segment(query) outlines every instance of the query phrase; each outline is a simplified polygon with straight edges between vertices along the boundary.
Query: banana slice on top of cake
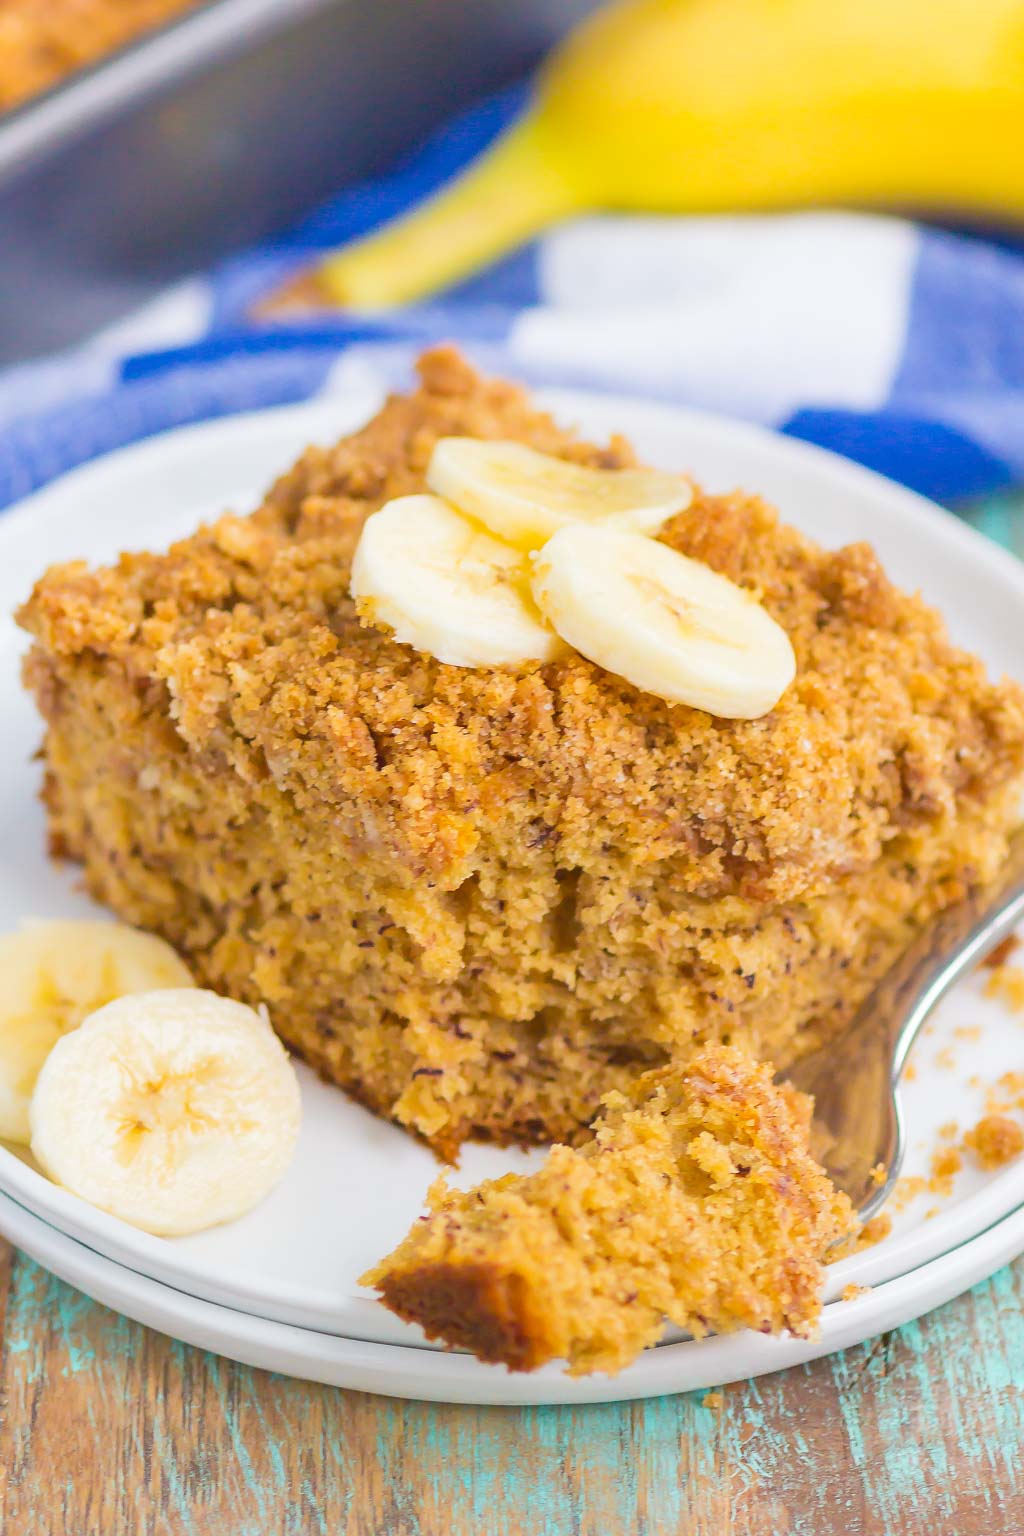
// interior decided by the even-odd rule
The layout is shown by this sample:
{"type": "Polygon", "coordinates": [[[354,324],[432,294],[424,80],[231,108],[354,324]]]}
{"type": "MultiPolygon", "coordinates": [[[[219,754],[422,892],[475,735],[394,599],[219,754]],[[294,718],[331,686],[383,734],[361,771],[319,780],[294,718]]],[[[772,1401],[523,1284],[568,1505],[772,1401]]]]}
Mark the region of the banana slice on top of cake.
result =
{"type": "Polygon", "coordinates": [[[627,1091],[608,1094],[589,1140],[577,1148],[556,1145],[539,1171],[487,1182],[467,1192],[448,1190],[442,1179],[430,1190],[430,1207],[394,1252],[363,1277],[392,1311],[446,1342],[517,1370],[532,1370],[553,1359],[566,1359],[573,1374],[619,1370],[660,1337],[666,1318],[697,1335],[746,1327],[769,1333],[812,1334],[820,1313],[824,1254],[851,1227],[852,1209],[808,1152],[810,1100],[772,1081],[772,1070],[732,1047],[708,1047],[686,1065],[646,1072],[627,1091]]]}

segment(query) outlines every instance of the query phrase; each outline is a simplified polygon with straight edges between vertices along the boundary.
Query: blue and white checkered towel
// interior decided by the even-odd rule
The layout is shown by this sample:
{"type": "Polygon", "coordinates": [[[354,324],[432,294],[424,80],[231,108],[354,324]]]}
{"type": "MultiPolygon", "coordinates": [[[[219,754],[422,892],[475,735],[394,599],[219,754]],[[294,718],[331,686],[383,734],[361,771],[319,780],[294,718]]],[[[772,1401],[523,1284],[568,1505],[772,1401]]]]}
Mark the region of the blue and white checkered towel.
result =
{"type": "Polygon", "coordinates": [[[455,122],[389,178],[344,192],[283,242],[246,252],[209,275],[189,280],[76,352],[0,374],[0,508],[82,461],[150,433],[203,418],[306,398],[372,375],[389,384],[406,377],[411,353],[428,340],[455,339],[482,363],[528,379],[603,388],[719,410],[769,424],[859,460],[947,503],[1024,480],[1024,243],[965,236],[888,217],[824,211],[771,217],[594,217],[571,222],[437,301],[373,317],[338,317],[308,325],[256,326],[246,317],[254,299],[316,253],[362,233],[423,197],[478,152],[523,105],[519,89],[494,98],[455,122]]]}

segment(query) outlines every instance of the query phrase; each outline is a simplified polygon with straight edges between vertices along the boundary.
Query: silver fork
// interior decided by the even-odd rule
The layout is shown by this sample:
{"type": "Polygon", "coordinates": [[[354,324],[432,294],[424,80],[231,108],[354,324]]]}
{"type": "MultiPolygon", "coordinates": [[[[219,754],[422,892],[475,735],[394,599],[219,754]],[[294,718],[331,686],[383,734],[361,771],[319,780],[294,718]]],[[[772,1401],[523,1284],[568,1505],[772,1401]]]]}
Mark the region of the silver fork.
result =
{"type": "Polygon", "coordinates": [[[815,1097],[815,1117],[832,1140],[822,1164],[835,1184],[849,1196],[860,1220],[867,1220],[882,1206],[898,1177],[905,1153],[905,1131],[899,1084],[909,1050],[924,1021],[947,991],[1009,935],[1024,916],[1024,831],[1023,827],[1011,838],[1008,857],[995,880],[939,914],[926,926],[872,992],[842,1033],[783,1074],[789,1081],[815,1097]]]}

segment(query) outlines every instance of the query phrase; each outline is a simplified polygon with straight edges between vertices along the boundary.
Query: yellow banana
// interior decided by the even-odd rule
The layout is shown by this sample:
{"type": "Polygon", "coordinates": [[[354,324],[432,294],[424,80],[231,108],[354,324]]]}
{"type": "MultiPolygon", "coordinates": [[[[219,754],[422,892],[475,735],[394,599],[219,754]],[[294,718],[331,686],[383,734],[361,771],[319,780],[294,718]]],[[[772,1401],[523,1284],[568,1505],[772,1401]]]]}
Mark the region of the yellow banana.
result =
{"type": "Polygon", "coordinates": [[[1024,5],[1021,0],[619,0],[579,28],[542,70],[532,110],[448,188],[419,210],[330,257],[294,291],[304,298],[357,308],[394,304],[421,297],[466,275],[563,216],[594,209],[685,211],[767,208],[827,201],[1024,214],[1024,5]]]}

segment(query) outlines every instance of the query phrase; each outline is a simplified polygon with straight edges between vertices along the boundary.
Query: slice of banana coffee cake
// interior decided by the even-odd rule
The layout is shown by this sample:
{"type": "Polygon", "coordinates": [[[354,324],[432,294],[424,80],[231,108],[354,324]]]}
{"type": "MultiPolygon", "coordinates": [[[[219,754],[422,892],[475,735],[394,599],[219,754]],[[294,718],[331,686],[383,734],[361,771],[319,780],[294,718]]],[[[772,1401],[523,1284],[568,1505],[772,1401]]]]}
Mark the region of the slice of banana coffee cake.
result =
{"type": "Polygon", "coordinates": [[[418,387],[331,448],[310,448],[250,516],[227,515],[161,554],[127,554],[107,569],[64,563],[43,575],[19,616],[35,640],[24,669],[44,719],[45,794],[53,852],[82,861],[89,889],[123,918],[170,940],[202,985],[268,1009],[286,1043],[359,1100],[450,1154],[470,1135],[506,1142],[577,1141],[610,1090],[628,1093],[641,1071],[686,1060],[708,1042],[740,1045],[783,1066],[845,1020],[925,917],[994,871],[1018,813],[1024,758],[1023,696],[952,645],[934,611],[890,584],[869,547],[822,550],[753,495],[707,496],[677,472],[642,470],[621,438],[596,446],[560,427],[512,384],[481,378],[450,348],[423,357],[418,387]]]}

